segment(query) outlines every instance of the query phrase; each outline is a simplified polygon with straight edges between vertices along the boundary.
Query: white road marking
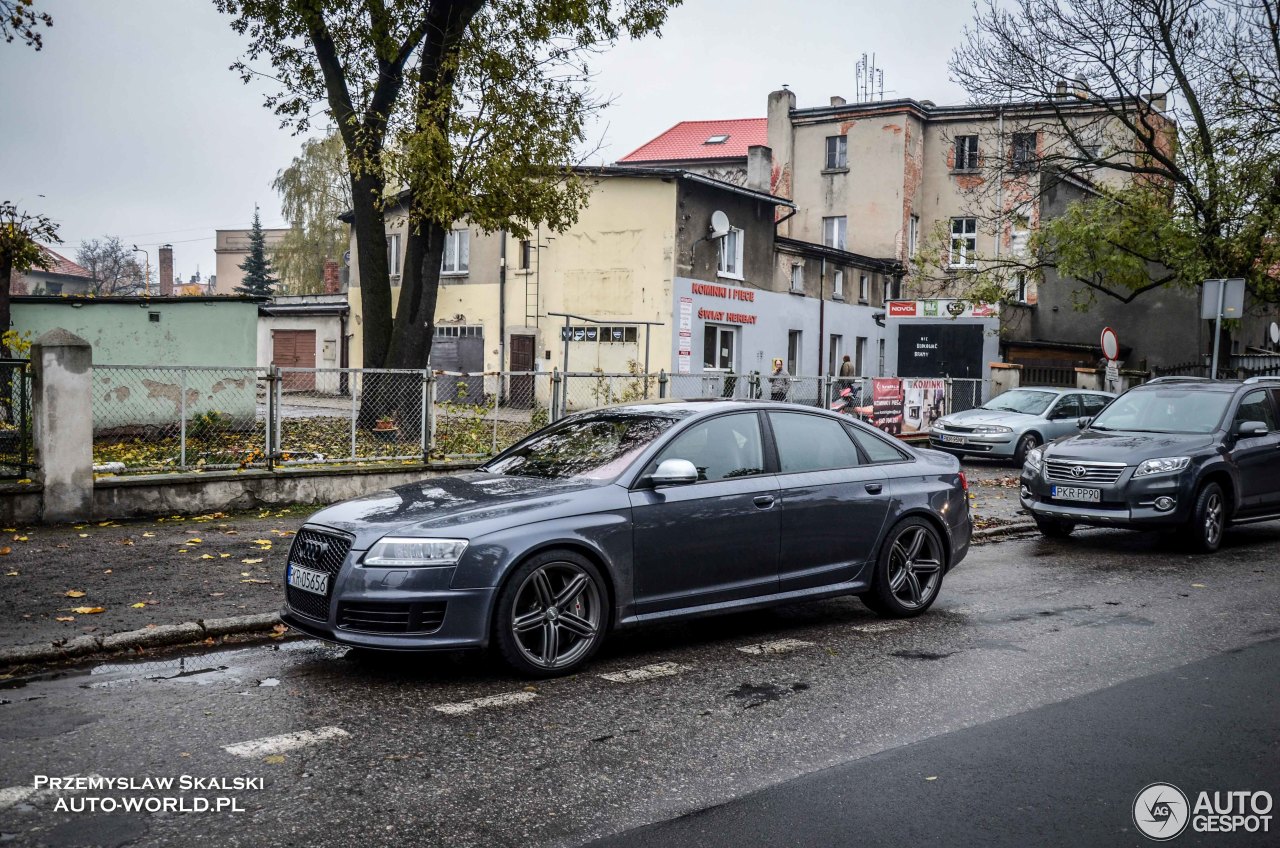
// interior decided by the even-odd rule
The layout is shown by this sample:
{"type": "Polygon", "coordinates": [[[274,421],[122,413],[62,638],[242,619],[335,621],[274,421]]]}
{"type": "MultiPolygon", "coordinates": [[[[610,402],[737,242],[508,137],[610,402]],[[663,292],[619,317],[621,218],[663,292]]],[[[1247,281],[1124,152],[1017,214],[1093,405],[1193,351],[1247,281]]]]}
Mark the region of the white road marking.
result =
{"type": "Polygon", "coordinates": [[[909,622],[897,621],[885,621],[883,622],[877,622],[865,625],[855,626],[850,629],[855,631],[865,633],[876,633],[885,632],[902,628],[908,626],[909,622]]]}
{"type": "Polygon", "coordinates": [[[432,707],[436,710],[449,715],[461,715],[470,713],[480,709],[507,706],[531,701],[537,698],[536,692],[521,691],[482,697],[461,702],[441,704],[432,707]]]}
{"type": "Polygon", "coordinates": [[[692,667],[672,662],[668,662],[645,666],[620,672],[607,673],[599,676],[606,680],[618,683],[629,683],[676,675],[689,670],[692,667]]]}
{"type": "Polygon", "coordinates": [[[812,647],[815,643],[807,641],[794,639],[783,639],[762,643],[737,647],[738,651],[752,655],[771,655],[785,653],[808,647],[812,647]]]}
{"type": "MultiPolygon", "coordinates": [[[[65,795],[79,794],[88,790],[66,789],[35,789],[33,785],[7,787],[0,789],[0,810],[5,810],[22,803],[35,803],[65,795]]],[[[90,779],[102,779],[97,773],[86,776],[90,779]]],[[[79,774],[73,774],[68,777],[79,777],[79,774]]]]}
{"type": "Polygon", "coordinates": [[[340,728],[331,726],[274,736],[223,746],[223,750],[235,756],[250,758],[276,754],[336,739],[349,737],[348,733],[340,728]]]}

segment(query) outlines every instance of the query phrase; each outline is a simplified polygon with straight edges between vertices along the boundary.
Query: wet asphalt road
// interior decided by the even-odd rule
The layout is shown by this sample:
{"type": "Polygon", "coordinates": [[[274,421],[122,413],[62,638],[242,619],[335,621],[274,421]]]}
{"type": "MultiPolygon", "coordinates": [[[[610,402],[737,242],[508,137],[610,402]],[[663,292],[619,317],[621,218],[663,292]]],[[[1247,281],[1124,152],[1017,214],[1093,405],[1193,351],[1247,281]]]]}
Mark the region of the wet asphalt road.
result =
{"type": "MultiPolygon", "coordinates": [[[[1085,530],[1065,544],[1031,538],[984,545],[949,576],[933,612],[909,623],[877,621],[854,598],[620,633],[584,674],[531,686],[492,663],[463,656],[371,660],[306,640],[96,665],[0,686],[0,841],[20,845],[576,845],[615,834],[620,844],[780,844],[857,844],[874,827],[879,844],[973,844],[984,831],[957,830],[956,818],[975,802],[987,829],[1007,796],[1035,826],[1022,844],[1145,844],[1128,817],[1133,795],[1152,779],[1210,789],[1261,788],[1280,796],[1274,771],[1279,678],[1274,643],[1280,631],[1280,525],[1238,529],[1215,557],[1191,556],[1157,536],[1085,530]],[[26,794],[34,774],[137,777],[240,776],[263,779],[263,789],[190,792],[185,796],[235,796],[243,813],[57,813],[55,805],[89,798],[175,794],[142,791],[26,794]],[[1162,721],[1169,721],[1168,755],[1145,776],[1128,766],[1162,721]],[[264,742],[233,754],[226,747],[298,731],[321,731],[321,741],[282,752],[264,742]],[[1270,786],[1237,786],[1253,745],[1268,753],[1270,786]],[[628,832],[724,804],[695,820],[715,822],[718,843],[674,823],[628,832]],[[666,663],[667,676],[621,683],[599,676],[666,663]],[[1225,704],[1210,734],[1195,734],[1199,705],[1225,704]],[[500,695],[498,705],[446,713],[435,707],[500,695]],[[1053,792],[1051,816],[1027,801],[1030,786],[1053,792]],[[769,810],[795,825],[781,832],[752,824],[769,810]],[[746,653],[739,648],[795,639],[783,653],[746,653]],[[894,792],[903,796],[901,839],[895,839],[894,792]],[[1088,819],[1097,838],[1080,839],[1080,820],[1088,819]]],[[[1235,834],[1213,844],[1259,844],[1235,834]]]]}

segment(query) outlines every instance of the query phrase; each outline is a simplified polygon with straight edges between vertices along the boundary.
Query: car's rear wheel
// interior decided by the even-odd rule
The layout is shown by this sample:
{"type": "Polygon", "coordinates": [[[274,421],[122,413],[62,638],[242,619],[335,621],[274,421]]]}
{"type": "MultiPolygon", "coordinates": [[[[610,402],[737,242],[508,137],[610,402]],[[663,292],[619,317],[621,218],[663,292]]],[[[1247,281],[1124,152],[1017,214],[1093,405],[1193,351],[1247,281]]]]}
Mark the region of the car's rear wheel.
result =
{"type": "Polygon", "coordinates": [[[1033,449],[1041,444],[1040,438],[1034,433],[1026,433],[1019,438],[1016,444],[1013,458],[1015,463],[1020,467],[1024,465],[1028,453],[1033,449]]]}
{"type": "Polygon", "coordinates": [[[1203,486],[1199,491],[1188,522],[1183,531],[1186,540],[1197,552],[1210,553],[1217,551],[1221,545],[1227,522],[1227,512],[1225,495],[1219,483],[1211,482],[1203,486]]]}
{"type": "Polygon", "coordinates": [[[505,661],[522,674],[535,677],[549,677],[571,674],[587,662],[603,642],[608,623],[608,596],[598,569],[590,560],[572,551],[552,550],[535,555],[516,568],[503,585],[496,608],[494,627],[497,646],[505,661]]]}
{"type": "Polygon", "coordinates": [[[870,591],[862,595],[863,602],[872,610],[882,616],[897,618],[913,617],[926,611],[936,599],[941,587],[946,561],[946,551],[940,534],[930,522],[921,518],[907,518],[893,527],[887,535],[877,560],[870,591]]]}
{"type": "Polygon", "coordinates": [[[1067,538],[1074,531],[1076,523],[1055,518],[1035,516],[1034,520],[1039,531],[1043,535],[1050,538],[1067,538]]]}

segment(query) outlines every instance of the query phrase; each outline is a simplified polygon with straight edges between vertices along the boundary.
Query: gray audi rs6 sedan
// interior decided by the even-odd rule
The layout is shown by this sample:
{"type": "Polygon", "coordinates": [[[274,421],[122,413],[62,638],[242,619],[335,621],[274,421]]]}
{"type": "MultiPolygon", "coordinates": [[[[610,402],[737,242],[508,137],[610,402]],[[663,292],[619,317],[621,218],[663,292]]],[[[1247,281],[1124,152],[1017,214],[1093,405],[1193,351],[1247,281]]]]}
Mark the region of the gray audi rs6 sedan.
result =
{"type": "Polygon", "coordinates": [[[881,616],[910,617],[927,611],[938,595],[945,574],[968,553],[971,531],[965,478],[955,457],[912,448],[866,425],[827,411],[777,403],[730,401],[661,401],[599,409],[569,416],[530,436],[471,473],[435,477],[322,509],[298,531],[288,557],[283,621],[305,634],[348,645],[383,651],[496,647],[517,672],[541,677],[573,673],[591,658],[612,628],[852,594],[881,616]]]}

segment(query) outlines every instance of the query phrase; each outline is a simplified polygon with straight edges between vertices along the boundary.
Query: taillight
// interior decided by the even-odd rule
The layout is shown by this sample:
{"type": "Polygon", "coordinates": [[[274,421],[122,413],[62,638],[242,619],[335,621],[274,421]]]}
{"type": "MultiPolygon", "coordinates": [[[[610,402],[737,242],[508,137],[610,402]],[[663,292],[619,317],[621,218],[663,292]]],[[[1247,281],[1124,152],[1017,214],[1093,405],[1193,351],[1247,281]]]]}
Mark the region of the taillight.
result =
{"type": "Polygon", "coordinates": [[[959,478],[961,486],[963,491],[968,492],[968,488],[967,478],[964,472],[962,470],[959,474],[959,478]]]}

